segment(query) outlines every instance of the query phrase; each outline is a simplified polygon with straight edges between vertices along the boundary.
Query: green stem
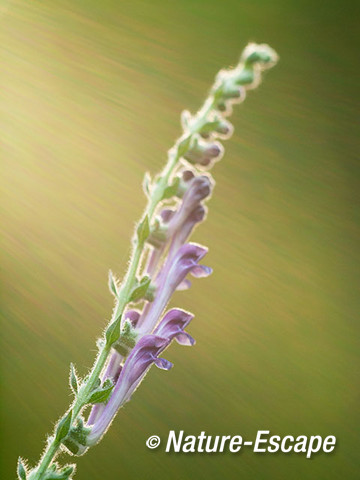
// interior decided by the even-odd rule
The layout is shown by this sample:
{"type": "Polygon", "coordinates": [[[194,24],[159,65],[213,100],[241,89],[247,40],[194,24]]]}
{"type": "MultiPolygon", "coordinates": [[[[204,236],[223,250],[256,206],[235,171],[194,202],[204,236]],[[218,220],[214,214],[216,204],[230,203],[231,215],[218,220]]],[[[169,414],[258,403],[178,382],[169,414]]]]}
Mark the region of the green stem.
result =
{"type": "Polygon", "coordinates": [[[54,438],[50,444],[49,444],[45,453],[41,460],[36,472],[36,477],[35,475],[34,480],[40,480],[50,464],[57,452],[60,445],[60,443],[54,438]]]}

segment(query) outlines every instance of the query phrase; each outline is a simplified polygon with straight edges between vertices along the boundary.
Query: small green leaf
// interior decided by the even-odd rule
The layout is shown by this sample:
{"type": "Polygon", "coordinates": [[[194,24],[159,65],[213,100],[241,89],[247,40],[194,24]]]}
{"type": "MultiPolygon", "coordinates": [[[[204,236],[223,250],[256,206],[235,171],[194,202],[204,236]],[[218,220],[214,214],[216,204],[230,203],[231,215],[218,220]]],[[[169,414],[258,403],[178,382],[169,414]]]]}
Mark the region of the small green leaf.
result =
{"type": "Polygon", "coordinates": [[[183,129],[186,130],[189,126],[192,119],[192,117],[191,113],[187,110],[183,110],[181,113],[181,124],[183,129]]]}
{"type": "Polygon", "coordinates": [[[108,326],[105,334],[106,342],[107,346],[110,346],[118,340],[120,336],[120,331],[121,317],[120,315],[117,319],[108,326]]]}
{"type": "Polygon", "coordinates": [[[162,199],[167,199],[177,195],[179,187],[180,179],[179,177],[175,177],[173,183],[165,188],[163,194],[162,199]]]}
{"type": "Polygon", "coordinates": [[[60,442],[65,438],[69,431],[71,426],[72,414],[72,410],[70,410],[59,422],[56,431],[56,436],[55,441],[60,442]]]}
{"type": "Polygon", "coordinates": [[[75,466],[73,465],[67,465],[69,466],[65,466],[61,471],[60,474],[64,476],[64,479],[68,479],[73,472],[74,472],[75,468],[75,466]]]}
{"type": "Polygon", "coordinates": [[[135,302],[141,299],[145,296],[151,281],[151,278],[148,276],[144,276],[141,280],[139,284],[132,290],[129,301],[131,302],[135,302]]]}
{"type": "Polygon", "coordinates": [[[111,293],[112,293],[116,298],[118,294],[117,290],[116,281],[111,270],[109,270],[109,272],[108,285],[111,293]]]}
{"type": "Polygon", "coordinates": [[[75,465],[70,465],[66,466],[60,470],[56,470],[56,468],[50,467],[42,478],[44,478],[44,480],[69,480],[75,469],[75,465]]]}
{"type": "Polygon", "coordinates": [[[199,133],[202,135],[207,135],[211,133],[218,127],[219,123],[220,120],[216,119],[215,120],[209,121],[208,121],[201,126],[199,130],[199,133]]]}
{"type": "Polygon", "coordinates": [[[183,156],[188,150],[190,146],[192,138],[192,136],[188,134],[187,133],[185,137],[178,140],[176,147],[177,149],[177,153],[179,157],[183,156]]]}
{"type": "Polygon", "coordinates": [[[19,457],[18,462],[17,468],[17,472],[19,480],[26,480],[26,471],[24,465],[23,465],[21,457],[19,457]]]}
{"type": "Polygon", "coordinates": [[[143,185],[143,189],[147,197],[149,197],[151,193],[150,191],[151,185],[151,177],[149,172],[146,172],[144,176],[143,182],[142,187],[143,185]]]}
{"type": "Polygon", "coordinates": [[[148,217],[146,214],[143,219],[139,224],[137,228],[137,232],[139,243],[142,244],[145,242],[148,237],[150,233],[150,229],[148,217]]]}
{"type": "Polygon", "coordinates": [[[95,391],[90,395],[88,400],[87,403],[102,403],[108,400],[114,387],[114,384],[110,386],[105,388],[99,389],[95,391]]]}
{"type": "Polygon", "coordinates": [[[70,376],[69,380],[70,386],[72,390],[75,395],[78,393],[78,381],[74,365],[71,362],[70,367],[70,376]]]}

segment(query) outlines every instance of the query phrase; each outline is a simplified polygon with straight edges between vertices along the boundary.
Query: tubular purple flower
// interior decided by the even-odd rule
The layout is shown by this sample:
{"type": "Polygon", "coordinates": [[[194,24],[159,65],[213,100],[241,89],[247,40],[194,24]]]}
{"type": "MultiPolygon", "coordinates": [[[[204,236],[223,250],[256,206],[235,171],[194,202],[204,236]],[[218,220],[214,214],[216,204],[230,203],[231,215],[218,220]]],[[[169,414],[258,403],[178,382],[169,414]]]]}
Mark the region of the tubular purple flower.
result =
{"type": "Polygon", "coordinates": [[[171,256],[184,244],[189,237],[197,223],[199,223],[203,221],[206,215],[206,208],[202,204],[198,204],[189,214],[182,226],[175,231],[171,242],[171,246],[169,254],[171,256]]]}
{"type": "Polygon", "coordinates": [[[184,195],[183,199],[183,203],[189,208],[189,206],[194,205],[205,199],[206,197],[210,195],[212,187],[212,182],[209,176],[204,174],[205,175],[195,176],[188,182],[189,184],[188,188],[184,195]]]}
{"type": "Polygon", "coordinates": [[[194,277],[209,276],[212,271],[210,267],[197,264],[204,257],[207,252],[207,248],[193,243],[184,244],[173,256],[167,258],[165,264],[157,276],[155,283],[157,292],[154,301],[146,305],[142,314],[137,324],[137,328],[140,335],[144,335],[150,332],[154,329],[172,294],[190,272],[194,277]]]}
{"type": "Polygon", "coordinates": [[[111,397],[101,414],[95,422],[90,433],[87,438],[87,445],[92,445],[98,442],[104,434],[112,422],[116,414],[120,407],[130,400],[131,396],[142,381],[152,364],[154,364],[159,368],[168,370],[172,367],[172,363],[165,359],[157,357],[170,343],[170,339],[161,337],[157,335],[146,335],[140,339],[125,362],[111,397]]]}
{"type": "Polygon", "coordinates": [[[164,209],[159,213],[161,224],[158,231],[153,233],[152,243],[155,247],[150,256],[147,267],[147,273],[152,277],[158,268],[160,260],[168,242],[171,241],[171,247],[169,256],[171,256],[184,244],[196,225],[205,218],[206,210],[201,202],[212,193],[213,182],[208,175],[192,176],[185,183],[186,190],[178,210],[164,209]]]}
{"type": "Polygon", "coordinates": [[[172,238],[173,244],[175,239],[176,250],[183,244],[190,235],[195,225],[203,220],[206,212],[201,203],[203,200],[211,194],[213,184],[208,176],[204,175],[195,177],[189,182],[189,186],[183,197],[182,203],[179,208],[170,218],[168,224],[168,238],[172,238]]]}
{"type": "Polygon", "coordinates": [[[193,226],[197,221],[201,221],[203,217],[198,219],[199,216],[193,215],[194,210],[196,210],[203,200],[211,194],[213,183],[209,176],[205,175],[195,176],[185,183],[186,189],[179,207],[177,210],[167,209],[163,209],[160,213],[160,219],[165,231],[166,229],[165,239],[168,240],[180,230],[181,230],[188,220],[193,226]]]}
{"type": "Polygon", "coordinates": [[[191,346],[195,344],[194,338],[186,332],[184,330],[193,318],[193,315],[190,313],[180,309],[172,309],[167,312],[159,324],[155,329],[154,334],[171,340],[175,338],[178,343],[182,345],[186,345],[191,346]]]}

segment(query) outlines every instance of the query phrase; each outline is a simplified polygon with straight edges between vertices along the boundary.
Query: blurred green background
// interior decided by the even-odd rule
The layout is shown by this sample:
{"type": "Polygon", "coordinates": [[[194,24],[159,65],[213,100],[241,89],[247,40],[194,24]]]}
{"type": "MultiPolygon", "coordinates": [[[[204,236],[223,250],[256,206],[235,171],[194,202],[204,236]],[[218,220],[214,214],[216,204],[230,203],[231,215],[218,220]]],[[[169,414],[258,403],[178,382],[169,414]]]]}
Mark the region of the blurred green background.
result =
{"type": "Polygon", "coordinates": [[[215,269],[208,280],[194,281],[191,291],[176,293],[172,303],[196,313],[190,332],[198,341],[192,350],[173,345],[165,354],[176,366],[169,374],[154,368],[99,445],[78,461],[77,479],[275,479],[355,479],[358,453],[358,291],[358,175],[355,100],[358,95],[356,2],[183,0],[179,1],[34,1],[17,0],[1,2],[2,209],[3,225],[2,287],[2,432],[3,478],[14,478],[17,455],[23,455],[34,465],[43,447],[45,435],[70,402],[67,380],[70,360],[84,374],[95,356],[95,338],[100,335],[113,306],[107,286],[108,267],[122,275],[128,259],[130,235],[145,203],[140,186],[145,171],[157,172],[163,165],[167,150],[180,131],[179,118],[182,108],[198,109],[218,69],[235,63],[247,41],[267,42],[279,52],[281,61],[231,117],[237,131],[226,145],[226,157],[212,170],[217,182],[207,222],[192,237],[211,248],[206,262],[215,269]],[[148,435],[157,434],[165,440],[170,429],[183,430],[188,434],[240,434],[251,440],[259,429],[268,429],[274,434],[337,435],[338,446],[332,455],[319,454],[308,460],[297,454],[255,454],[246,449],[239,454],[164,454],[164,447],[151,451],[144,446],[148,435]]]}

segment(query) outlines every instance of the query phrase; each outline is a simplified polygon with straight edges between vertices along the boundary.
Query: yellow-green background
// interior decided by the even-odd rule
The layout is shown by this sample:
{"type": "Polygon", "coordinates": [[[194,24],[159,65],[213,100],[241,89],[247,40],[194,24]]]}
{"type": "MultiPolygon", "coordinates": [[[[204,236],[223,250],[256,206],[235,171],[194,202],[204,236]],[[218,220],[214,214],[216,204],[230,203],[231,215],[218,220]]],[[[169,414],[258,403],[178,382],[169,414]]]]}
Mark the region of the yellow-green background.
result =
{"type": "Polygon", "coordinates": [[[237,132],[226,145],[226,156],[213,170],[217,183],[207,222],[197,230],[194,239],[210,247],[207,263],[215,269],[212,278],[195,282],[191,291],[176,293],[172,304],[194,311],[196,317],[189,329],[198,342],[191,350],[174,344],[165,354],[176,366],[169,374],[154,368],[99,445],[78,461],[77,480],[138,479],[301,479],[357,479],[358,433],[357,399],[358,387],[357,297],[358,243],[358,177],[355,100],[359,93],[356,2],[272,0],[84,1],[3,1],[1,7],[2,211],[3,220],[2,291],[2,428],[3,478],[12,479],[18,454],[35,463],[41,451],[46,434],[71,400],[67,380],[70,360],[84,373],[95,356],[95,338],[100,335],[112,309],[112,299],[107,289],[107,269],[123,274],[127,262],[131,231],[145,203],[140,186],[144,171],[158,172],[173,140],[179,133],[179,114],[184,107],[193,111],[199,106],[218,69],[236,62],[240,51],[249,40],[270,43],[282,59],[232,117],[237,132]],[[293,454],[253,454],[249,449],[237,454],[164,454],[164,447],[150,452],[144,442],[153,433],[165,439],[170,429],[183,429],[189,434],[240,434],[251,440],[258,429],[269,429],[274,434],[336,435],[338,444],[333,455],[320,454],[309,460],[293,454]]]}

